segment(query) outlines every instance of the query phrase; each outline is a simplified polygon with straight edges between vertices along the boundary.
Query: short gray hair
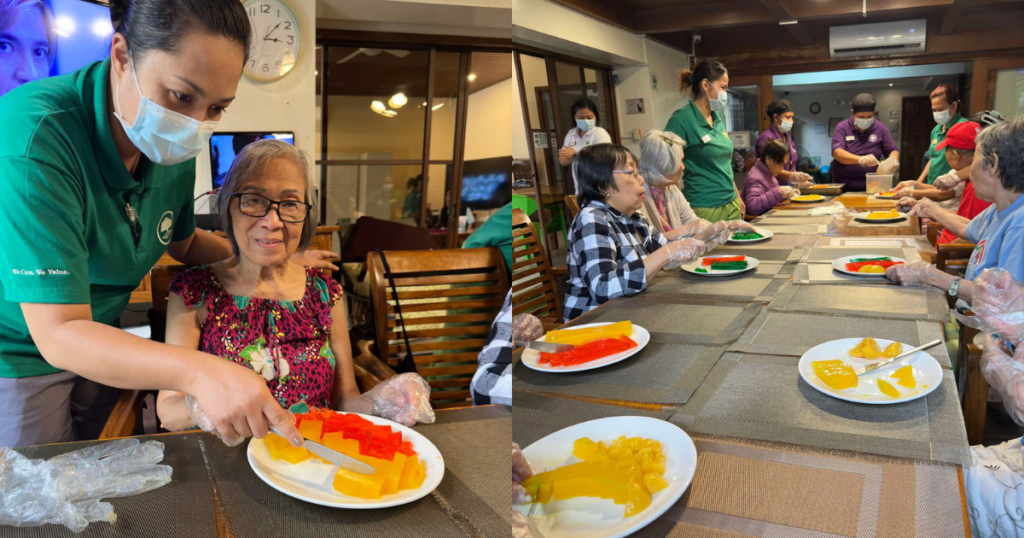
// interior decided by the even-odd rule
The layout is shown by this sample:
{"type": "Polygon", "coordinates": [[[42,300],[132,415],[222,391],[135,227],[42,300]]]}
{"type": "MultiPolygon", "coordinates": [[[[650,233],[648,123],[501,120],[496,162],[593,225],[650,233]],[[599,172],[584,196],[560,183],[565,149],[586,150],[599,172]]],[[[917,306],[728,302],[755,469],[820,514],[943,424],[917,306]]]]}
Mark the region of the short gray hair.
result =
{"type": "Polygon", "coordinates": [[[316,199],[311,181],[308,156],[304,152],[285,142],[274,139],[265,139],[248,144],[237,155],[228,171],[218,196],[217,204],[221,225],[236,255],[238,254],[238,246],[233,229],[233,221],[230,209],[234,193],[245,187],[252,178],[264,171],[268,164],[275,159],[283,159],[293,163],[300,169],[306,188],[304,202],[311,206],[304,222],[298,247],[299,251],[305,250],[311,243],[316,231],[318,216],[316,199]]]}
{"type": "Polygon", "coordinates": [[[976,156],[981,158],[986,166],[992,167],[994,163],[994,157],[998,155],[998,170],[1003,187],[1010,191],[1018,193],[1024,192],[1024,115],[1007,121],[1000,122],[983,129],[976,139],[976,156]]]}
{"type": "Polygon", "coordinates": [[[55,29],[55,23],[53,14],[49,6],[42,0],[0,0],[0,31],[5,30],[11,26],[16,18],[19,18],[32,9],[38,9],[45,19],[47,30],[47,39],[49,47],[47,58],[50,65],[52,65],[56,54],[56,47],[57,43],[55,29]]]}
{"type": "Polygon", "coordinates": [[[650,130],[642,138],[640,143],[641,155],[639,166],[642,177],[653,186],[659,186],[669,183],[665,176],[677,172],[681,165],[684,143],[679,136],[671,132],[655,130],[650,130]]]}

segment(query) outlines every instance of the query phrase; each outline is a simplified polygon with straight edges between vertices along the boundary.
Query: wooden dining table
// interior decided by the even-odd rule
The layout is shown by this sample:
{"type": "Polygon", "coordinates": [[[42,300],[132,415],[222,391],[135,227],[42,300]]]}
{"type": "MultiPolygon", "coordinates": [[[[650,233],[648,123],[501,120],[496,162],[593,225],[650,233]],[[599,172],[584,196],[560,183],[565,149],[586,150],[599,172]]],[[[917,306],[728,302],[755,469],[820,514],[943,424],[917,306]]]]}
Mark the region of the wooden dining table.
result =
{"type": "MultiPolygon", "coordinates": [[[[567,326],[629,320],[651,332],[651,342],[635,356],[611,366],[581,373],[547,374],[526,368],[515,354],[513,372],[513,440],[524,447],[553,432],[580,422],[614,416],[644,416],[668,421],[686,431],[697,448],[696,473],[686,494],[661,517],[632,536],[678,536],[737,537],[793,536],[970,537],[963,468],[970,463],[969,445],[946,349],[930,349],[943,371],[942,383],[923,399],[891,405],[866,405],[839,401],[812,388],[798,376],[796,364],[809,347],[840,338],[872,336],[918,345],[943,336],[941,320],[948,319],[948,309],[941,291],[904,288],[882,279],[862,280],[833,271],[831,260],[855,253],[893,255],[913,259],[927,248],[915,218],[891,225],[860,224],[845,214],[827,218],[810,234],[804,225],[786,226],[785,218],[799,223],[814,219],[793,211],[815,206],[786,203],[766,214],[780,231],[768,241],[743,245],[725,244],[715,253],[748,255],[762,261],[756,269],[743,275],[713,279],[667,270],[649,280],[643,293],[610,301],[570,322],[567,326]]],[[[836,196],[849,208],[888,209],[864,194],[836,196]]]]}

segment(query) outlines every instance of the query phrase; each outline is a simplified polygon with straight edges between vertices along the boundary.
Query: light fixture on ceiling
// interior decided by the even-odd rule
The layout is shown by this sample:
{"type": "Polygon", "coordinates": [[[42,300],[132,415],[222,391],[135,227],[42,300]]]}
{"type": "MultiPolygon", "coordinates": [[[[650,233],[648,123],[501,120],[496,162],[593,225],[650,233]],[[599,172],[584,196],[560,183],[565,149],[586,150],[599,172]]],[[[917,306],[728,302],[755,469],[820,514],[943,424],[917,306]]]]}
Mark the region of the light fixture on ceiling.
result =
{"type": "Polygon", "coordinates": [[[432,107],[432,110],[435,111],[439,109],[445,105],[442,103],[438,103],[432,107]]]}
{"type": "Polygon", "coordinates": [[[428,106],[428,104],[425,100],[422,105],[424,107],[428,106]]]}
{"type": "Polygon", "coordinates": [[[392,109],[398,109],[404,106],[408,101],[408,99],[403,93],[399,92],[394,95],[389,99],[388,104],[392,109]]]}
{"type": "Polygon", "coordinates": [[[315,76],[318,76],[319,72],[318,74],[318,70],[315,70],[315,76]]]}
{"type": "Polygon", "coordinates": [[[894,84],[893,83],[889,83],[889,85],[891,88],[894,84]]]}
{"type": "Polygon", "coordinates": [[[469,74],[467,78],[468,78],[468,80],[472,82],[473,81],[477,78],[475,74],[469,74]]]}
{"type": "Polygon", "coordinates": [[[789,25],[794,25],[798,24],[798,20],[793,19],[795,20],[791,20],[779,21],[779,25],[784,25],[782,26],[789,25]]]}
{"type": "Polygon", "coordinates": [[[386,117],[395,117],[397,114],[397,112],[393,110],[386,110],[381,113],[381,114],[386,117]]]}
{"type": "Polygon", "coordinates": [[[372,109],[376,112],[381,113],[386,110],[386,107],[383,102],[375,100],[371,104],[371,109],[372,109]]]}

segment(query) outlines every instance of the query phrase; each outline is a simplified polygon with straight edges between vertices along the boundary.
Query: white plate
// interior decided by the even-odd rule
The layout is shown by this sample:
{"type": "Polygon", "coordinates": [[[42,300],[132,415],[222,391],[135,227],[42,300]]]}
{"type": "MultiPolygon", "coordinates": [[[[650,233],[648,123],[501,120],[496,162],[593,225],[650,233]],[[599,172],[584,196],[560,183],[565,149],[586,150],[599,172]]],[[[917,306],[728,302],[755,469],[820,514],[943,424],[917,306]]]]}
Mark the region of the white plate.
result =
{"type": "MultiPolygon", "coordinates": [[[[539,364],[540,352],[532,349],[524,349],[520,361],[527,367],[534,370],[553,373],[566,373],[590,370],[610,365],[625,360],[642,350],[650,341],[650,334],[646,329],[636,324],[632,324],[632,331],[630,338],[638,345],[628,350],[606,357],[575,366],[563,367],[555,367],[548,364],[539,364]]],[[[608,325],[612,323],[594,323],[577,326],[567,330],[588,328],[608,325]]],[[[542,336],[535,341],[543,342],[546,337],[542,336]]]]}
{"type": "Polygon", "coordinates": [[[807,200],[798,200],[799,197],[795,197],[790,200],[796,203],[818,203],[824,201],[824,197],[822,195],[812,194],[802,195],[803,196],[817,196],[817,199],[807,200]]]}
{"type": "Polygon", "coordinates": [[[866,218],[869,213],[883,212],[885,211],[872,211],[868,212],[860,212],[855,214],[854,218],[859,221],[869,223],[889,223],[901,221],[907,219],[907,213],[899,212],[899,217],[884,219],[868,219],[866,218]]]}
{"type": "MultiPolygon", "coordinates": [[[[682,429],[667,421],[647,417],[623,416],[595,420],[574,425],[549,435],[525,448],[523,454],[536,471],[549,470],[580,461],[572,455],[574,440],[587,436],[592,440],[610,442],[622,435],[629,437],[639,436],[660,441],[666,458],[664,478],[669,486],[653,495],[651,505],[642,512],[629,518],[624,517],[625,505],[616,505],[612,500],[586,497],[550,502],[536,507],[534,517],[554,518],[554,526],[545,534],[546,538],[620,538],[635,532],[653,522],[680,499],[690,485],[696,469],[697,457],[694,443],[682,429]]],[[[524,514],[529,514],[530,504],[513,506],[524,514]]]]}
{"type": "MultiPolygon", "coordinates": [[[[942,382],[942,369],[934,357],[923,351],[875,371],[859,376],[858,386],[840,391],[831,388],[818,378],[813,369],[812,362],[824,360],[841,360],[856,369],[878,362],[885,359],[871,360],[849,356],[849,350],[857,346],[864,339],[860,338],[849,338],[823,343],[809,350],[801,358],[798,365],[799,372],[804,381],[817,390],[830,396],[850,402],[881,405],[908,402],[925,396],[935,390],[942,382]],[[897,384],[897,380],[890,377],[897,369],[908,364],[912,365],[915,379],[917,383],[916,388],[908,389],[897,384]],[[878,378],[886,380],[902,395],[898,398],[892,398],[881,393],[877,383],[878,378]]],[[[876,339],[877,344],[884,350],[892,341],[876,339]]],[[[903,343],[904,352],[918,346],[903,343]]]]}
{"type": "MultiPolygon", "coordinates": [[[[734,243],[752,243],[757,242],[764,241],[774,236],[774,232],[773,231],[755,227],[755,231],[764,237],[760,239],[742,240],[734,239],[730,236],[729,242],[734,243]]],[[[746,231],[745,229],[740,231],[746,231]]]]}
{"type": "Polygon", "coordinates": [[[724,257],[735,257],[732,255],[723,255],[719,256],[708,256],[700,258],[693,263],[681,266],[684,271],[700,276],[711,277],[716,277],[733,275],[753,270],[759,265],[759,260],[750,256],[746,256],[746,260],[748,264],[747,269],[737,270],[711,270],[709,266],[704,266],[702,262],[706,259],[712,259],[724,257]],[[708,269],[708,273],[701,273],[694,270],[698,268],[708,269]]]}
{"type": "MultiPolygon", "coordinates": [[[[848,256],[836,259],[832,262],[832,266],[835,270],[845,274],[861,277],[884,277],[884,273],[872,274],[859,273],[846,270],[846,264],[851,262],[854,259],[886,257],[885,256],[876,254],[865,254],[861,255],[848,256]]],[[[893,261],[907,263],[906,259],[888,256],[893,261]]]]}
{"type": "Polygon", "coordinates": [[[880,199],[891,200],[896,198],[895,194],[891,195],[884,195],[881,193],[876,193],[873,197],[880,199]]]}
{"type": "Polygon", "coordinates": [[[421,434],[405,426],[377,417],[357,414],[377,425],[386,425],[402,433],[403,441],[409,441],[426,467],[426,478],[419,488],[411,490],[402,490],[395,494],[385,495],[380,499],[364,499],[346,496],[333,489],[333,480],[338,467],[312,459],[295,464],[272,460],[262,439],[251,439],[247,451],[248,460],[255,474],[273,488],[289,496],[311,503],[330,507],[356,509],[386,508],[405,504],[422,498],[435,489],[442,480],[445,470],[444,459],[434,444],[421,434]]]}

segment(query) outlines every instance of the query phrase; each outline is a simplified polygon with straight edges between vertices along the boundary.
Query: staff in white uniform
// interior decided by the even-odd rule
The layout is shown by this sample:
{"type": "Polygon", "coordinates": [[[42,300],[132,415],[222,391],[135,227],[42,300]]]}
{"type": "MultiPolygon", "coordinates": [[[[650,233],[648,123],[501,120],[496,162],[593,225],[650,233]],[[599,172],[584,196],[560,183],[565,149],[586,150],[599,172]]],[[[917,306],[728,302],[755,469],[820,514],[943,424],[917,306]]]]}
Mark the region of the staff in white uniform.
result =
{"type": "MultiPolygon", "coordinates": [[[[560,165],[565,166],[570,166],[576,154],[586,146],[613,143],[609,134],[604,128],[596,126],[600,120],[597,105],[592,100],[585,98],[577,101],[573,106],[571,111],[576,123],[576,128],[570,129],[564,140],[563,147],[558,151],[560,165]]],[[[575,192],[579,192],[579,188],[574,177],[575,192]]]]}

